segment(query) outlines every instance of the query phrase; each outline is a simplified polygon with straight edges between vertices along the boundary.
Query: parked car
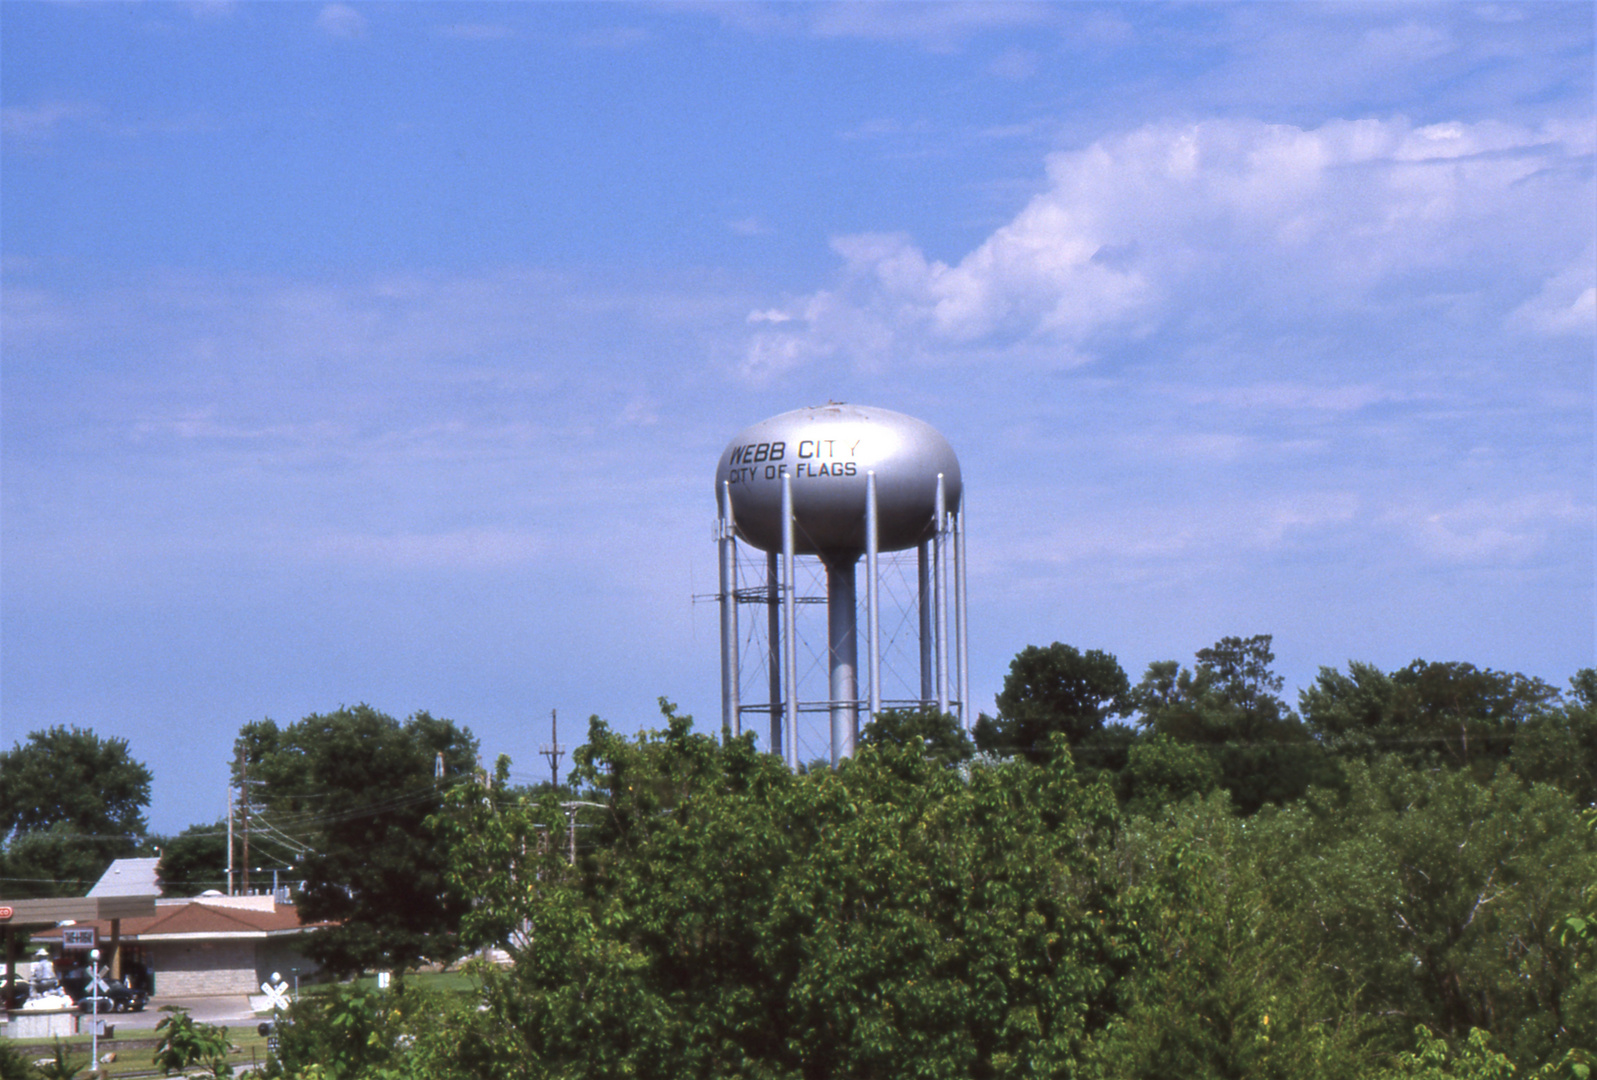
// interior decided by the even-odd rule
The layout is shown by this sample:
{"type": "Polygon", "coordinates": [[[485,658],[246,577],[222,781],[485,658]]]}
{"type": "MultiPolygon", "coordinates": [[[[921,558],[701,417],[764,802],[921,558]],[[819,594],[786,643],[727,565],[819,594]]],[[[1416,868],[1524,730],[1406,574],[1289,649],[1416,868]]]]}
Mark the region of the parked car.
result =
{"type": "Polygon", "coordinates": [[[131,1012],[143,1011],[148,1001],[149,996],[146,990],[130,988],[124,980],[107,980],[107,990],[102,994],[91,994],[91,982],[87,968],[72,968],[61,975],[61,984],[81,1012],[98,1014],[122,1011],[131,1012]]]}

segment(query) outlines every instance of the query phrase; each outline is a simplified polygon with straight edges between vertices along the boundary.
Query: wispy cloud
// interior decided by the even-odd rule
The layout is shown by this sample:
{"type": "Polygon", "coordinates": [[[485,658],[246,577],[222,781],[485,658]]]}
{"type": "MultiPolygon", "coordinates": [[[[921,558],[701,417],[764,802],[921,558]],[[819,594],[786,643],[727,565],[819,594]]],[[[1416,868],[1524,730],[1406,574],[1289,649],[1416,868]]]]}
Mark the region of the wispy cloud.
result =
{"type": "Polygon", "coordinates": [[[1064,25],[1067,21],[1053,5],[1033,2],[965,2],[917,4],[865,0],[848,4],[742,3],[730,4],[705,0],[690,0],[672,5],[675,10],[698,12],[748,34],[825,38],[849,38],[907,44],[934,53],[953,53],[980,35],[1000,31],[1064,25]]]}
{"type": "Polygon", "coordinates": [[[576,37],[576,44],[582,48],[616,51],[628,51],[639,47],[651,41],[651,34],[646,28],[635,26],[615,26],[586,32],[576,37]]]}
{"type": "Polygon", "coordinates": [[[1040,26],[1057,22],[1060,17],[1058,10],[1046,4],[1018,2],[915,4],[873,3],[820,4],[812,10],[811,32],[820,37],[854,37],[875,40],[912,42],[934,52],[952,52],[971,37],[990,30],[1040,26]]]}
{"type": "Polygon", "coordinates": [[[316,26],[330,37],[348,39],[361,37],[365,35],[368,25],[367,19],[360,11],[349,5],[341,3],[332,3],[322,7],[316,19],[316,26]]]}
{"type": "Polygon", "coordinates": [[[466,41],[494,41],[505,40],[516,36],[516,31],[511,26],[500,23],[462,22],[448,24],[437,28],[436,32],[438,36],[450,39],[466,41]]]}
{"type": "Polygon", "coordinates": [[[239,10],[240,4],[235,0],[189,0],[184,6],[196,20],[212,21],[232,16],[239,10]]]}
{"type": "Polygon", "coordinates": [[[727,222],[728,229],[737,235],[749,237],[767,235],[771,233],[771,228],[755,215],[727,222]]]}
{"type": "Polygon", "coordinates": [[[92,116],[99,110],[88,103],[52,101],[29,106],[8,106],[0,109],[0,133],[9,138],[28,140],[39,140],[49,138],[66,122],[92,116]]]}
{"type": "Polygon", "coordinates": [[[1567,493],[1547,492],[1492,499],[1475,498],[1444,506],[1417,504],[1395,506],[1383,516],[1422,552],[1450,563],[1503,565],[1525,562],[1542,554],[1557,537],[1575,538],[1589,531],[1594,509],[1590,502],[1578,503],[1567,493]]]}
{"type": "Polygon", "coordinates": [[[1514,310],[1513,321],[1534,333],[1551,336],[1592,336],[1597,333],[1597,245],[1589,248],[1566,268],[1548,279],[1536,295],[1514,310]]]}

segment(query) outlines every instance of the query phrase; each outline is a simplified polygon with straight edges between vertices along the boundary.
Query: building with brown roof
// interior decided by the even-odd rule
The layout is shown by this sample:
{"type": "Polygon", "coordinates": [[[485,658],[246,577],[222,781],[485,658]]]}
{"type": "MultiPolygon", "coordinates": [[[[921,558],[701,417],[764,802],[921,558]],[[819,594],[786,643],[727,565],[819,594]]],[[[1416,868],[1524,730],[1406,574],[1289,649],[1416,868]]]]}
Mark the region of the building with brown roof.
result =
{"type": "MultiPolygon", "coordinates": [[[[156,900],[155,915],[121,919],[120,942],[124,956],[143,963],[154,978],[154,989],[161,997],[260,993],[260,984],[275,972],[290,980],[295,969],[302,980],[319,969],[300,952],[305,937],[330,923],[301,924],[294,907],[267,896],[234,897],[210,896],[194,898],[156,900]]],[[[112,927],[109,920],[34,932],[33,941],[62,948],[64,931],[76,929],[75,940],[88,937],[83,931],[93,926],[96,943],[106,952],[112,945],[112,927]]]]}

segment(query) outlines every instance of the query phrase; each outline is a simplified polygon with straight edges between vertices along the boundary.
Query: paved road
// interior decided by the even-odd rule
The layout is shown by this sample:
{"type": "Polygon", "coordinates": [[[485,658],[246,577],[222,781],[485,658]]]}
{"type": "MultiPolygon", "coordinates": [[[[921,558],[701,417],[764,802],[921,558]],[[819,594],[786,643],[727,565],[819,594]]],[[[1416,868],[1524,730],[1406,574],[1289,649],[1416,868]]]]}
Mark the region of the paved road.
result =
{"type": "MultiPolygon", "coordinates": [[[[193,1018],[200,1021],[232,1027],[251,1026],[257,1022],[249,997],[239,996],[178,997],[160,996],[151,999],[143,1012],[105,1014],[106,1023],[114,1025],[118,1033],[154,1028],[166,1014],[160,1011],[162,1006],[178,1006],[188,1009],[193,1018]]],[[[85,1024],[81,1030],[88,1030],[85,1024]]]]}

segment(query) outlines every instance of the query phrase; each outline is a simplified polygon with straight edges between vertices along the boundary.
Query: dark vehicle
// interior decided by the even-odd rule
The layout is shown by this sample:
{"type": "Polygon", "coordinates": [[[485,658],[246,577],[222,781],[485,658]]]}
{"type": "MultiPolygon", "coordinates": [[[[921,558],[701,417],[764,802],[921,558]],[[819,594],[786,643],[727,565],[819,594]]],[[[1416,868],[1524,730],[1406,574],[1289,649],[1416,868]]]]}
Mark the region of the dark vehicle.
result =
{"type": "Polygon", "coordinates": [[[13,977],[8,980],[0,978],[0,1002],[4,1002],[5,1008],[14,1009],[18,1008],[28,1000],[32,992],[32,986],[28,981],[20,977],[13,977]]]}
{"type": "Polygon", "coordinates": [[[61,984],[80,1012],[98,1014],[114,1012],[140,1012],[145,1008],[149,996],[147,990],[130,988],[124,980],[106,980],[106,990],[99,994],[93,993],[88,968],[71,968],[61,975],[61,984]]]}

